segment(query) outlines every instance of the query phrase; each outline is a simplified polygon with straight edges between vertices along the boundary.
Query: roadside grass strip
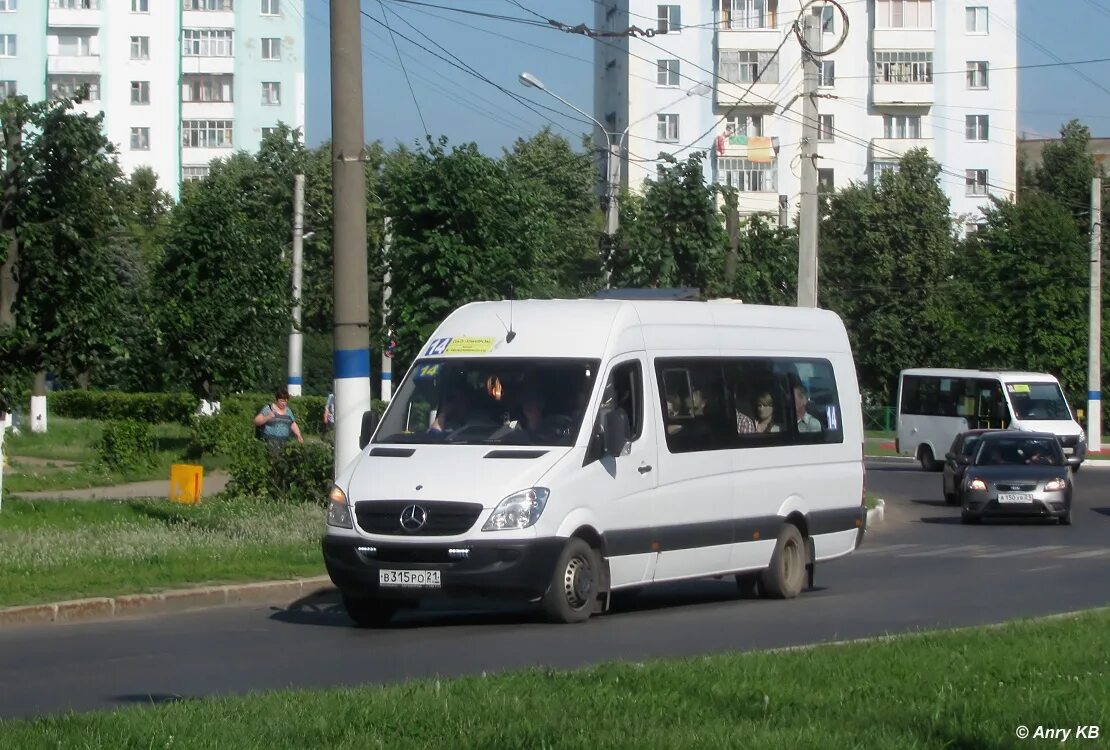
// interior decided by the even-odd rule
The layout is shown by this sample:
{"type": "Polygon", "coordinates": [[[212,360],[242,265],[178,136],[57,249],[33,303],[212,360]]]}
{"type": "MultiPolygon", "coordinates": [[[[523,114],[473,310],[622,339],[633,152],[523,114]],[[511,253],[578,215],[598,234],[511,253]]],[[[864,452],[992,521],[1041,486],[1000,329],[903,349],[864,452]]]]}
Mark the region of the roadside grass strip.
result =
{"type": "Polygon", "coordinates": [[[251,502],[218,498],[206,499],[196,506],[175,505],[167,500],[105,501],[5,501],[0,521],[0,608],[88,597],[146,593],[177,587],[282,579],[323,574],[324,570],[319,545],[324,515],[318,506],[251,502]]]}
{"type": "MultiPolygon", "coordinates": [[[[1093,612],[983,628],[912,635],[860,643],[634,664],[613,664],[572,672],[541,670],[450,680],[426,680],[385,687],[278,692],[180,702],[111,712],[0,722],[0,747],[31,748],[341,748],[756,748],[884,749],[961,748],[987,750],[1062,746],[1059,739],[1037,738],[1037,728],[1070,728],[1077,747],[1107,747],[1106,738],[1076,740],[1076,726],[1110,726],[1110,609],[1093,612]],[[1020,726],[1030,731],[1029,739],[1019,739],[1020,726]]],[[[349,641],[350,648],[375,648],[373,632],[349,641]]]]}

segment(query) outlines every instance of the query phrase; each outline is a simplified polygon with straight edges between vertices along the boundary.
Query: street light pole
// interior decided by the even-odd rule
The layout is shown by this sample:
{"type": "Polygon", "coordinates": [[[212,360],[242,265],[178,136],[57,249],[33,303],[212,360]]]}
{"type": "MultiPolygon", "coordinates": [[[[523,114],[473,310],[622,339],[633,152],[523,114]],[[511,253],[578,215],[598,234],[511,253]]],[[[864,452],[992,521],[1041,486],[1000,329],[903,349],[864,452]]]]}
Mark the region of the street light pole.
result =
{"type": "Polygon", "coordinates": [[[293,263],[292,284],[293,320],[289,339],[287,388],[290,396],[301,396],[303,383],[302,370],[303,335],[301,329],[302,312],[301,308],[303,261],[303,222],[304,200],[304,174],[296,174],[294,180],[294,216],[292,249],[293,263]]]}

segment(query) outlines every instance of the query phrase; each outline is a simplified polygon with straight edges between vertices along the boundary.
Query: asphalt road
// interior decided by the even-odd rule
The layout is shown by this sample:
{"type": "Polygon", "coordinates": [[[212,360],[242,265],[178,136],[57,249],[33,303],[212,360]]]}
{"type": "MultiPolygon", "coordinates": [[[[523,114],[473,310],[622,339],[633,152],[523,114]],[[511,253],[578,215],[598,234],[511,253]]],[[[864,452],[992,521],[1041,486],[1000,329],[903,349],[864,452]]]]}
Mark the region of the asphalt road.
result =
{"type": "Polygon", "coordinates": [[[412,678],[496,672],[534,666],[568,668],[605,662],[791,646],[934,628],[978,624],[1110,605],[1110,469],[1086,469],[1077,476],[1072,527],[987,522],[981,526],[960,526],[958,510],[942,505],[939,474],[924,474],[912,464],[890,460],[869,463],[868,488],[887,500],[886,521],[870,533],[857,554],[818,567],[815,589],[792,601],[739,600],[731,580],[677,584],[650,590],[610,614],[573,627],[547,624],[530,608],[469,609],[448,613],[438,608],[409,612],[391,630],[354,630],[334,599],[306,600],[286,609],[247,606],[141,619],[0,631],[0,717],[30,716],[69,710],[91,710],[267,689],[393,682],[412,678]]]}

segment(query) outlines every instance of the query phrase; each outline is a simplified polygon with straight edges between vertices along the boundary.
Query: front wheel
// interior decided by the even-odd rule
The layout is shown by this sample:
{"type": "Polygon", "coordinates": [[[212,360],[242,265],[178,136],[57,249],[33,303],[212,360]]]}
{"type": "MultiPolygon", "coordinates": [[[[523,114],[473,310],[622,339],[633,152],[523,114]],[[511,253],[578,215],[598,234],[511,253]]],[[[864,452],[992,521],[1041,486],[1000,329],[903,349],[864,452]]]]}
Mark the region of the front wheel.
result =
{"type": "Polygon", "coordinates": [[[785,524],[779,533],[769,567],[763,571],[760,580],[762,593],[766,598],[784,599],[795,598],[801,591],[805,582],[806,568],[806,550],[803,538],[797,527],[791,524],[785,524]]]}
{"type": "Polygon", "coordinates": [[[555,622],[570,623],[583,622],[589,618],[594,608],[598,593],[598,586],[602,579],[600,559],[596,551],[582,539],[574,537],[567,542],[556,563],[551,582],[542,600],[542,606],[549,619],[555,622]]]}

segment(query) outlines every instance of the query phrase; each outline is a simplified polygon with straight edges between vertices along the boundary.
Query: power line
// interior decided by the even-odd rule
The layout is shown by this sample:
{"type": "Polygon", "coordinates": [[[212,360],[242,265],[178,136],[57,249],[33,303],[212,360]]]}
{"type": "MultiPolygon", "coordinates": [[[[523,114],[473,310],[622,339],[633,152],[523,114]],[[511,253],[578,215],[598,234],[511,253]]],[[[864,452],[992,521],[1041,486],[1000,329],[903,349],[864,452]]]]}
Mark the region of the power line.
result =
{"type": "Polygon", "coordinates": [[[431,137],[423,117],[420,106],[411,83],[409,76],[394,35],[389,23],[387,11],[382,0],[378,0],[381,7],[386,28],[388,31],[400,64],[403,73],[419,117],[426,138],[430,141],[431,137]]]}
{"type": "MultiPolygon", "coordinates": [[[[1110,62],[1110,57],[1069,61],[1063,61],[1056,57],[1057,62],[1051,63],[1031,64],[1008,66],[990,66],[988,71],[1018,70],[1056,67],[1104,63],[1110,62]]],[[[931,76],[958,74],[967,74],[968,68],[958,70],[932,71],[931,76]]],[[[837,76],[838,79],[848,80],[855,79],[875,79],[875,74],[868,75],[844,76],[837,76]]]]}

